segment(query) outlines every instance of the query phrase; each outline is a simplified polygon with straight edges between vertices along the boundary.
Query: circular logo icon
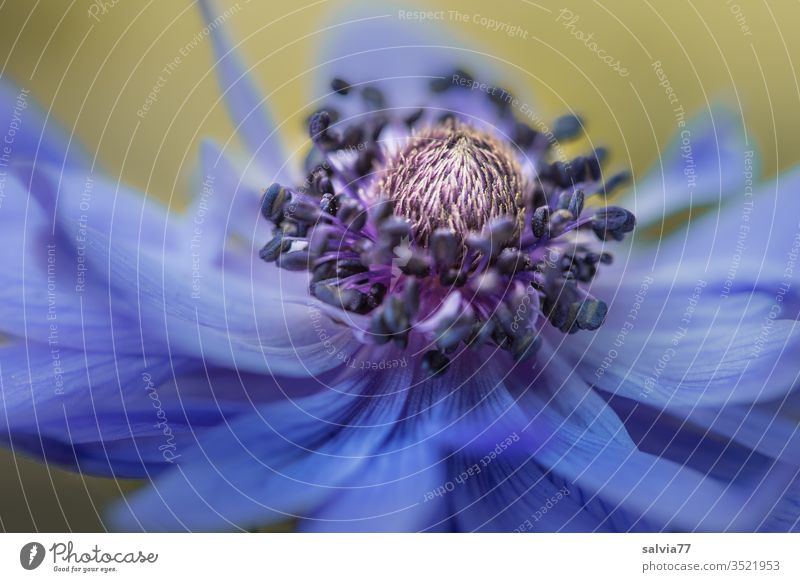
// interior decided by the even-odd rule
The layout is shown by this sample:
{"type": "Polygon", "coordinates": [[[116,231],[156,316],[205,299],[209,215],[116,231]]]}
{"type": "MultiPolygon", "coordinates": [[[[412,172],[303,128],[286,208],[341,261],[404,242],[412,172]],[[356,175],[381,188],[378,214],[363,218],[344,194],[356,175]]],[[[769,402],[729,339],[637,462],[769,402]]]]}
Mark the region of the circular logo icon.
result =
{"type": "Polygon", "coordinates": [[[37,542],[30,542],[23,546],[20,552],[20,562],[23,568],[27,570],[33,570],[40,566],[44,559],[46,552],[44,546],[37,542]]]}

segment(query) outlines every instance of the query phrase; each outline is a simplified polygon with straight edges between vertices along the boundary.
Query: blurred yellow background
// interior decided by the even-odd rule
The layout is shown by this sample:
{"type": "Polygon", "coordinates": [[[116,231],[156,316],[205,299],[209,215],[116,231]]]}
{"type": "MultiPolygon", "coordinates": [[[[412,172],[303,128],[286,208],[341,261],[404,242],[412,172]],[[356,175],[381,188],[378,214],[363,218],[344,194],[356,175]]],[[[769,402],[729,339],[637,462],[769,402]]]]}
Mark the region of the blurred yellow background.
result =
{"type": "MultiPolygon", "coordinates": [[[[387,13],[403,7],[409,10],[451,10],[483,16],[528,30],[527,38],[502,33],[473,21],[444,23],[457,37],[470,39],[481,50],[533,73],[496,81],[535,94],[545,120],[571,108],[586,115],[591,142],[610,145],[613,165],[630,167],[639,176],[654,161],[675,130],[675,116],[652,66],[658,60],[687,113],[721,101],[742,113],[749,137],[761,152],[763,178],[800,161],[799,90],[795,60],[800,58],[800,40],[792,28],[800,19],[800,3],[747,0],[686,1],[496,0],[394,2],[387,13]],[[628,69],[627,77],[605,64],[557,18],[563,8],[580,17],[573,28],[593,35],[594,42],[628,69]]],[[[223,143],[236,137],[222,106],[211,68],[214,62],[207,39],[184,59],[160,92],[157,102],[142,120],[136,114],[163,68],[205,26],[193,1],[82,0],[71,2],[5,1],[0,8],[0,54],[4,55],[2,73],[27,89],[87,146],[107,172],[180,208],[187,201],[200,138],[210,136],[223,143]]],[[[338,10],[353,3],[334,0],[285,3],[241,0],[227,23],[249,63],[261,62],[252,72],[265,94],[279,87],[270,98],[277,119],[286,121],[286,139],[296,147],[306,138],[302,123],[322,28],[338,10]]],[[[7,530],[89,530],[101,528],[98,509],[120,492],[117,484],[49,469],[0,452],[0,528],[7,530]]],[[[222,1],[222,10],[236,3],[222,1]]]]}

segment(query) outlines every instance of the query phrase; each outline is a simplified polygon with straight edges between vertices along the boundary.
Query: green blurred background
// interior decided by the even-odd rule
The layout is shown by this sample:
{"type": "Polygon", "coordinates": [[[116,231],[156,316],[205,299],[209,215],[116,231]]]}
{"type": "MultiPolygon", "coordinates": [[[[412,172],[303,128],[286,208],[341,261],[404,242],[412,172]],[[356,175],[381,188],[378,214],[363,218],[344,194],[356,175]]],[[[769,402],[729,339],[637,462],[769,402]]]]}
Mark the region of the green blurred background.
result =
{"type": "MultiPolygon", "coordinates": [[[[646,170],[675,131],[675,117],[651,64],[659,59],[683,107],[690,112],[720,101],[741,112],[749,138],[761,153],[763,179],[800,161],[799,89],[795,61],[800,55],[800,40],[791,27],[800,22],[800,3],[750,0],[665,1],[589,0],[500,0],[490,3],[473,0],[395,3],[386,10],[455,10],[471,16],[476,14],[528,30],[527,39],[497,32],[472,21],[443,23],[458,37],[470,39],[477,48],[510,63],[499,80],[511,89],[529,89],[546,119],[574,108],[590,120],[589,139],[612,147],[612,165],[630,167],[637,176],[646,170]],[[564,7],[579,17],[574,28],[594,35],[593,41],[631,72],[625,78],[606,65],[556,18],[564,7]],[[532,74],[514,73],[516,66],[532,74]]],[[[214,62],[207,39],[186,57],[169,78],[144,120],[135,115],[165,65],[204,28],[198,7],[191,0],[107,0],[53,1],[7,0],[0,5],[0,53],[4,74],[26,88],[94,153],[101,168],[179,209],[187,202],[200,138],[210,136],[222,143],[237,139],[222,107],[211,68],[214,62]]],[[[249,63],[261,62],[252,72],[269,99],[291,145],[297,147],[305,138],[302,122],[323,27],[339,11],[353,3],[334,0],[288,2],[220,1],[221,9],[234,8],[226,21],[249,63]]],[[[0,452],[0,529],[8,531],[90,531],[102,529],[100,510],[108,501],[134,485],[66,473],[0,452]]]]}

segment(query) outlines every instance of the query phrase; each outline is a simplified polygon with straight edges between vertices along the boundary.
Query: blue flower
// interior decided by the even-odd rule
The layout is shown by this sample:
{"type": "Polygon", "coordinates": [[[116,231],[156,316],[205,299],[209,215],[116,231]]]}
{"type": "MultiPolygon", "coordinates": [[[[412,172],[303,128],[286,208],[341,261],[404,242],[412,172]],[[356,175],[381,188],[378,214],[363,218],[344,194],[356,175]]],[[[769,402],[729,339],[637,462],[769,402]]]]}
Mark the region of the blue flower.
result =
{"type": "MultiPolygon", "coordinates": [[[[799,529],[797,346],[795,270],[800,238],[794,191],[800,180],[797,170],[756,186],[757,160],[732,117],[715,109],[686,126],[652,173],[609,206],[605,201],[626,176],[603,169],[604,149],[559,162],[561,142],[579,137],[583,120],[572,114],[548,124],[537,115],[530,99],[488,82],[498,63],[448,38],[434,25],[391,26],[377,14],[344,12],[332,30],[308,135],[314,144],[302,170],[292,168],[273,121],[222,27],[209,25],[222,92],[250,158],[241,160],[213,143],[203,144],[195,200],[181,215],[104,174],[22,91],[2,85],[2,110],[16,129],[0,201],[5,260],[0,268],[3,313],[0,328],[11,340],[0,352],[3,439],[11,449],[86,473],[153,481],[112,509],[111,524],[125,530],[212,530],[256,527],[294,517],[300,530],[455,531],[786,531],[799,529]],[[706,210],[686,220],[686,209],[706,210]]],[[[203,2],[206,20],[215,23],[215,12],[203,2]]]]}

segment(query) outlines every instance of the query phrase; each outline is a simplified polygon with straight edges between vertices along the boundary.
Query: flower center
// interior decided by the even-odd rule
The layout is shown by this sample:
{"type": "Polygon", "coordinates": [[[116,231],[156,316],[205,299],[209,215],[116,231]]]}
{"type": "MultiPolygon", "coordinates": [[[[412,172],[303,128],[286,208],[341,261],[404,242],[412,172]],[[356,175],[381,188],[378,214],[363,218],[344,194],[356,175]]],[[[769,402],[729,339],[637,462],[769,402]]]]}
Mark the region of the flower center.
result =
{"type": "Polygon", "coordinates": [[[423,129],[412,136],[406,146],[387,161],[377,189],[394,202],[396,212],[410,221],[418,243],[423,246],[427,245],[433,232],[438,228],[450,228],[463,239],[471,232],[480,232],[491,219],[509,215],[517,217],[521,227],[524,216],[523,194],[524,181],[518,164],[510,147],[493,136],[454,119],[448,119],[442,123],[423,129]]]}
{"type": "MultiPolygon", "coordinates": [[[[553,140],[574,138],[582,125],[574,115],[557,122],[548,137],[512,117],[501,105],[498,120],[514,138],[514,146],[488,130],[479,130],[450,112],[437,117],[437,108],[415,110],[385,109],[386,99],[376,87],[364,86],[359,89],[366,111],[349,123],[338,123],[336,111],[325,109],[309,117],[309,133],[314,145],[305,165],[309,175],[303,185],[295,188],[274,184],[265,191],[261,212],[275,227],[273,237],[259,252],[262,259],[284,269],[310,271],[309,292],[317,301],[342,311],[330,314],[337,322],[357,329],[359,339],[377,344],[394,343],[404,347],[413,341],[415,350],[425,352],[423,362],[433,374],[442,373],[460,350],[488,347],[506,351],[519,362],[535,354],[543,327],[548,324],[564,333],[598,329],[606,315],[606,304],[590,295],[590,285],[600,266],[612,261],[602,245],[607,241],[620,240],[635,227],[635,217],[625,209],[609,206],[586,207],[589,197],[602,198],[626,179],[624,173],[606,178],[602,170],[604,149],[565,161],[548,161],[553,140]],[[405,136],[401,149],[392,153],[380,136],[388,129],[405,136]]],[[[331,88],[342,98],[354,98],[356,87],[336,79],[331,88]]],[[[460,89],[436,85],[431,89],[436,94],[460,89]]]]}

